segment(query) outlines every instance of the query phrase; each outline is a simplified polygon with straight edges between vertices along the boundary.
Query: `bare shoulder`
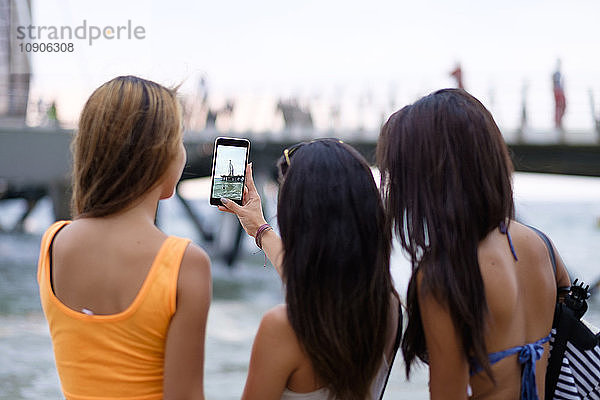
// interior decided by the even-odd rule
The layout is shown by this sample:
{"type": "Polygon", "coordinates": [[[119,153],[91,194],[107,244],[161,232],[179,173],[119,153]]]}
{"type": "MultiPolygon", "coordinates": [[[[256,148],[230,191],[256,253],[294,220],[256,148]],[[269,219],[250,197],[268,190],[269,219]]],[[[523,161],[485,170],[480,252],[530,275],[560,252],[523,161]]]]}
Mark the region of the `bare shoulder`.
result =
{"type": "Polygon", "coordinates": [[[547,248],[543,240],[533,227],[529,226],[513,220],[511,221],[510,230],[512,235],[516,241],[523,242],[529,244],[530,248],[534,248],[535,250],[544,254],[547,254],[547,248]]]}
{"type": "MultiPolygon", "coordinates": [[[[514,239],[523,249],[527,257],[531,257],[534,261],[550,263],[549,251],[544,241],[539,234],[529,227],[520,223],[514,221],[510,224],[514,229],[514,239]]],[[[560,281],[561,275],[566,274],[568,276],[563,262],[556,246],[553,242],[551,238],[547,236],[552,246],[557,264],[557,269],[556,273],[559,283],[560,281]]]]}
{"type": "Polygon", "coordinates": [[[281,304],[274,307],[265,313],[260,324],[261,328],[266,329],[275,333],[284,334],[288,335],[291,334],[295,337],[295,335],[289,320],[287,313],[287,308],[285,304],[281,304]]]}
{"type": "Polygon", "coordinates": [[[58,274],[66,267],[71,267],[84,272],[86,268],[95,269],[100,265],[109,264],[108,260],[114,264],[121,254],[119,248],[110,245],[112,240],[124,247],[126,242],[123,237],[116,237],[115,233],[111,234],[97,228],[95,221],[91,221],[87,218],[77,219],[64,226],[53,238],[52,247],[53,261],[58,274]],[[107,248],[110,248],[110,253],[107,253],[107,248]]]}
{"type": "Polygon", "coordinates": [[[206,297],[210,298],[211,284],[211,279],[210,260],[206,252],[200,247],[190,242],[186,249],[181,262],[178,284],[178,290],[190,293],[194,293],[198,296],[206,297]]]}
{"type": "Polygon", "coordinates": [[[88,227],[87,223],[80,220],[74,220],[60,229],[54,238],[53,243],[53,249],[70,250],[80,248],[82,239],[85,240],[89,237],[94,235],[94,231],[88,227]]]}
{"type": "Polygon", "coordinates": [[[289,355],[301,353],[300,346],[296,335],[292,327],[287,314],[287,308],[285,304],[281,304],[272,308],[264,314],[260,324],[256,339],[271,346],[276,346],[281,349],[285,348],[289,355]]]}
{"type": "Polygon", "coordinates": [[[302,364],[304,360],[299,344],[287,317],[287,309],[285,305],[279,305],[266,312],[263,317],[254,340],[247,379],[242,399],[279,399],[289,381],[302,364]]]}
{"type": "Polygon", "coordinates": [[[182,260],[182,267],[193,268],[206,272],[210,273],[210,260],[206,252],[202,248],[195,244],[190,242],[190,243],[187,247],[182,260]]]}
{"type": "MultiPolygon", "coordinates": [[[[548,249],[542,238],[532,229],[519,223],[513,223],[517,227],[517,231],[521,233],[525,231],[523,238],[530,243],[535,243],[535,246],[529,246],[528,249],[536,256],[538,260],[545,260],[549,263],[550,258],[548,249]]],[[[556,262],[556,281],[559,287],[571,285],[568,271],[555,244],[549,236],[547,236],[552,246],[556,262]]]]}
{"type": "Polygon", "coordinates": [[[541,237],[530,227],[515,221],[511,221],[511,232],[513,239],[523,250],[532,255],[537,256],[537,258],[544,258],[549,253],[541,237]]]}

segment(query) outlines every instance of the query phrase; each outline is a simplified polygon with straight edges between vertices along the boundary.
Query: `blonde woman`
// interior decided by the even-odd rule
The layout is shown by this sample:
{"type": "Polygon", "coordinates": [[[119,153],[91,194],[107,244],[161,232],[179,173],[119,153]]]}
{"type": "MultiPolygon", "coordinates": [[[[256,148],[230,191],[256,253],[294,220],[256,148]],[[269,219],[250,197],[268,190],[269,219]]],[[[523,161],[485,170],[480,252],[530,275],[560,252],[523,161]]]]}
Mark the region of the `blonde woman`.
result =
{"type": "Polygon", "coordinates": [[[175,92],[156,83],[132,76],[123,76],[105,83],[91,95],[81,114],[78,131],[73,143],[74,160],[73,175],[73,221],[60,221],[51,226],[42,239],[38,273],[41,301],[49,326],[62,389],[66,399],[203,399],[203,373],[205,329],[211,294],[210,261],[203,250],[184,239],[166,235],[155,226],[154,219],[159,199],[171,197],[187,160],[182,141],[181,114],[175,92]]]}

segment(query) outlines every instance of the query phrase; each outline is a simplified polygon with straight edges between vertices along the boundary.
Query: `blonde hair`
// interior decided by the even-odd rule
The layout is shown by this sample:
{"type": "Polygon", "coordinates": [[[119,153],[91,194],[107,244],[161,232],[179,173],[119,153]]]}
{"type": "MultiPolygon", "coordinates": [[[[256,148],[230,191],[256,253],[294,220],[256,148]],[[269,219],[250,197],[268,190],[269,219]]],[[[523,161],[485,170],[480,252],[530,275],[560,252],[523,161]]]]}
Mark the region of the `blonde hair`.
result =
{"type": "Polygon", "coordinates": [[[78,131],[72,143],[74,161],[72,209],[74,217],[100,217],[116,213],[132,206],[139,197],[160,183],[172,160],[176,157],[182,135],[181,122],[181,109],[176,97],[176,89],[168,89],[154,82],[133,76],[120,76],[102,85],[90,96],[81,113],[78,131]]]}

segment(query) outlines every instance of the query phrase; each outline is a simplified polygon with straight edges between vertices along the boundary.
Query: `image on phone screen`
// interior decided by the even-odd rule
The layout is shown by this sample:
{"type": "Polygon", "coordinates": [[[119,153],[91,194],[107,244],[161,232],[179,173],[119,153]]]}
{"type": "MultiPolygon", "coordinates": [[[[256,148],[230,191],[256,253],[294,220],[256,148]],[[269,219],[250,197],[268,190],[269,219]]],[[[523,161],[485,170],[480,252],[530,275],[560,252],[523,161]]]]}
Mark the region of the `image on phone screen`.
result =
{"type": "Polygon", "coordinates": [[[217,141],[215,153],[214,168],[211,192],[211,204],[220,204],[220,198],[225,198],[233,200],[240,203],[242,199],[248,148],[247,146],[221,144],[217,141]]]}

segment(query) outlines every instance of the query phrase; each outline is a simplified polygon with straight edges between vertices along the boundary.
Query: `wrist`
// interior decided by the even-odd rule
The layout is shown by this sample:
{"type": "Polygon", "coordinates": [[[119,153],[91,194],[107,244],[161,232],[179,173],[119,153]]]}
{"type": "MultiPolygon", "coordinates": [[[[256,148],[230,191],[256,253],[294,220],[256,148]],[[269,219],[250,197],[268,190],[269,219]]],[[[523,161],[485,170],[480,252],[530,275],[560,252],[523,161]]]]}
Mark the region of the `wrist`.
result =
{"type": "Polygon", "coordinates": [[[255,238],[258,231],[263,225],[269,225],[264,218],[260,218],[262,219],[256,220],[256,223],[249,224],[249,228],[250,228],[248,231],[249,235],[255,238]]]}
{"type": "Polygon", "coordinates": [[[255,236],[255,242],[257,246],[261,249],[262,249],[262,238],[267,231],[272,230],[272,228],[268,223],[264,223],[258,228],[256,233],[255,236]]]}

